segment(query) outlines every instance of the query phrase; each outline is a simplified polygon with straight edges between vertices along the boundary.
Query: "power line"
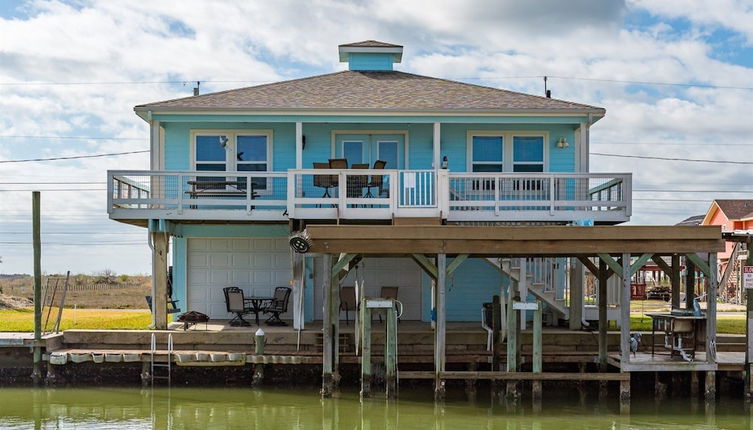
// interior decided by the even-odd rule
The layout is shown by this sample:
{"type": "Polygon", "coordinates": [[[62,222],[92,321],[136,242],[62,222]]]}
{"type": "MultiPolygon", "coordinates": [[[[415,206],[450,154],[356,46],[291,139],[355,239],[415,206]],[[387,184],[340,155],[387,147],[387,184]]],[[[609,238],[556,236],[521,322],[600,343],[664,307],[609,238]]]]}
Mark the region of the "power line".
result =
{"type": "Polygon", "coordinates": [[[696,159],[663,157],[619,154],[614,154],[595,152],[591,152],[590,155],[602,156],[606,157],[627,158],[645,159],[654,160],[672,161],[693,162],[700,162],[720,164],[752,165],[753,165],[753,162],[742,161],[720,160],[696,159]]]}
{"type": "Polygon", "coordinates": [[[8,160],[0,160],[0,163],[16,163],[27,162],[50,161],[65,160],[76,159],[93,158],[115,156],[134,154],[141,153],[146,153],[150,150],[139,150],[137,151],[131,151],[112,153],[108,153],[85,155],[58,157],[42,158],[30,159],[8,160]]]}
{"type": "Polygon", "coordinates": [[[70,188],[68,189],[0,189],[0,192],[28,192],[32,191],[53,192],[69,192],[76,191],[74,192],[85,191],[108,191],[104,188],[98,188],[94,189],[90,188],[70,188]]]}
{"type": "MultiPolygon", "coordinates": [[[[41,232],[42,235],[105,235],[142,235],[145,233],[139,232],[99,232],[95,233],[89,232],[41,232]]],[[[0,232],[0,235],[25,234],[24,235],[33,233],[29,231],[30,232],[0,232]]]]}
{"type": "Polygon", "coordinates": [[[633,189],[632,192],[670,192],[675,193],[679,192],[708,193],[753,193],[753,190],[696,190],[664,189],[633,189]]]}
{"type": "Polygon", "coordinates": [[[753,90],[753,87],[733,86],[728,86],[708,84],[696,84],[690,83],[668,82],[646,81],[623,80],[599,78],[575,77],[553,76],[547,75],[548,78],[567,80],[593,81],[600,82],[619,83],[643,85],[666,86],[695,87],[699,88],[722,89],[747,90],[753,90]]]}
{"type": "Polygon", "coordinates": [[[698,143],[676,142],[590,142],[590,145],[599,145],[597,146],[606,145],[651,145],[674,146],[742,146],[746,146],[750,147],[752,143],[698,143]]]}
{"type": "Polygon", "coordinates": [[[108,182],[100,181],[69,181],[65,182],[45,181],[39,181],[37,182],[0,182],[0,185],[25,185],[48,184],[61,185],[82,184],[105,184],[108,182]]]}
{"type": "Polygon", "coordinates": [[[12,138],[35,139],[55,139],[64,140],[73,139],[77,140],[81,139],[90,140],[112,140],[135,141],[146,141],[149,139],[139,138],[113,137],[101,136],[63,136],[41,135],[0,135],[0,138],[12,138]]]}

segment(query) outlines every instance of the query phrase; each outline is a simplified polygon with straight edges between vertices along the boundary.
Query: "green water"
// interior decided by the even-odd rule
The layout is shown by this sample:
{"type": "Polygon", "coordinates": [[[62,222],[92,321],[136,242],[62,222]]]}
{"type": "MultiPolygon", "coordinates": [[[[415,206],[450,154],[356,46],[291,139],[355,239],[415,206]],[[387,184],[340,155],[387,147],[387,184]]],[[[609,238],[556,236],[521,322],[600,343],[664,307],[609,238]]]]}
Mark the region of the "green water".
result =
{"type": "Polygon", "coordinates": [[[688,400],[666,400],[661,402],[633,400],[630,414],[621,414],[617,402],[599,400],[597,396],[581,397],[567,394],[547,393],[539,412],[535,412],[527,398],[515,405],[481,396],[471,400],[462,392],[450,392],[444,404],[434,404],[431,390],[401,390],[399,401],[388,402],[379,396],[360,403],[355,392],[341,393],[338,398],[322,400],[314,389],[263,389],[181,388],[146,390],[127,388],[70,388],[50,389],[4,388],[0,390],[0,429],[239,429],[448,429],[641,429],[753,429],[749,411],[741,399],[720,400],[713,408],[688,400]]]}

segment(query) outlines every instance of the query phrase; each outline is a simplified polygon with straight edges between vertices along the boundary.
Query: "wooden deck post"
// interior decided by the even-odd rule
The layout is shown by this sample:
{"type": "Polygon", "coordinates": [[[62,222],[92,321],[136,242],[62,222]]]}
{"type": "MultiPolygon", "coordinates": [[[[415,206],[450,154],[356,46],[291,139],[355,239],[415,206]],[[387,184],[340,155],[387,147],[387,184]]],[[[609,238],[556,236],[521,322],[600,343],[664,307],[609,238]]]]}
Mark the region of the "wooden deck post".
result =
{"type": "Polygon", "coordinates": [[[680,308],[681,304],[680,296],[681,296],[680,262],[680,258],[679,254],[673,254],[671,257],[671,271],[670,275],[671,291],[671,302],[672,308],[680,308]]]}
{"type": "Polygon", "coordinates": [[[690,259],[686,257],[685,261],[686,271],[686,288],[685,305],[686,309],[693,309],[693,302],[695,298],[695,277],[696,279],[695,265],[690,259]]]}
{"type": "Polygon", "coordinates": [[[608,326],[607,309],[607,295],[608,267],[606,262],[601,258],[599,259],[598,290],[598,315],[599,319],[598,334],[598,349],[599,371],[604,373],[607,367],[608,345],[607,330],[608,326]]]}
{"type": "Polygon", "coordinates": [[[331,295],[333,277],[331,276],[332,258],[332,254],[325,254],[323,258],[324,275],[323,284],[324,295],[323,312],[322,343],[323,350],[322,365],[322,384],[321,395],[324,397],[331,397],[333,390],[333,361],[334,357],[332,331],[332,293],[331,295]]]}
{"type": "Polygon", "coordinates": [[[397,351],[397,314],[394,306],[386,310],[386,317],[385,359],[386,371],[386,394],[387,398],[393,398],[397,397],[397,351]]]}
{"type": "Polygon", "coordinates": [[[444,380],[440,378],[440,373],[445,371],[445,360],[446,348],[445,344],[446,338],[446,287],[445,283],[446,279],[446,254],[441,253],[437,255],[437,278],[436,289],[437,287],[436,302],[437,306],[436,313],[435,348],[435,355],[434,359],[435,367],[435,399],[444,399],[445,387],[444,380]]]}
{"type": "Polygon", "coordinates": [[[42,315],[43,299],[42,301],[41,254],[41,193],[35,190],[32,194],[32,217],[33,243],[34,297],[34,337],[33,364],[33,370],[31,375],[34,385],[38,385],[41,381],[42,375],[42,353],[41,349],[42,315]]]}
{"type": "Polygon", "coordinates": [[[717,278],[717,255],[714,251],[708,254],[708,270],[710,272],[706,274],[708,278],[707,299],[707,307],[706,311],[707,319],[706,348],[706,357],[709,364],[716,364],[716,348],[717,326],[717,315],[716,308],[718,279],[717,278]]]}
{"type": "MultiPolygon", "coordinates": [[[[527,301],[528,291],[528,277],[527,258],[519,258],[519,279],[518,286],[519,300],[523,301],[527,301]]],[[[518,327],[522,330],[525,330],[527,325],[527,311],[520,311],[520,323],[518,327]]]]}
{"type": "MultiPolygon", "coordinates": [[[[541,302],[537,301],[538,308],[534,311],[533,332],[533,348],[532,371],[535,373],[542,373],[542,315],[543,311],[541,302]]],[[[532,395],[534,400],[540,400],[542,396],[542,383],[539,379],[532,381],[532,395]]]]}
{"type": "Polygon", "coordinates": [[[366,296],[362,294],[359,312],[360,312],[361,352],[361,389],[360,394],[362,398],[369,397],[372,377],[371,364],[371,311],[366,308],[366,296]]]}
{"type": "Polygon", "coordinates": [[[496,371],[500,370],[500,345],[501,314],[500,295],[494,295],[492,302],[492,355],[491,370],[496,371]]]}
{"type": "Polygon", "coordinates": [[[581,330],[582,326],[584,298],[583,283],[583,265],[576,259],[570,259],[569,289],[570,293],[569,316],[569,326],[570,330],[581,330]]]}
{"type": "Polygon", "coordinates": [[[716,377],[715,379],[716,372],[715,370],[706,371],[705,379],[705,383],[704,398],[706,402],[711,402],[715,401],[716,397],[716,377]]]}
{"type": "MultiPolygon", "coordinates": [[[[750,380],[753,378],[753,366],[751,366],[751,362],[753,362],[753,289],[745,289],[746,299],[746,339],[745,362],[746,377],[745,378],[745,395],[746,399],[751,399],[753,396],[753,387],[750,380]]],[[[753,266],[753,238],[749,237],[747,240],[747,257],[745,265],[753,266]]]]}
{"type": "MultiPolygon", "coordinates": [[[[519,297],[516,296],[510,299],[510,304],[507,323],[508,334],[507,335],[507,359],[506,366],[507,372],[517,372],[518,370],[517,349],[519,326],[518,312],[514,308],[514,304],[518,301],[519,297]]],[[[517,381],[511,380],[507,380],[506,394],[508,398],[518,398],[517,385],[517,381]]]]}
{"type": "MultiPolygon", "coordinates": [[[[623,285],[621,289],[620,312],[620,350],[621,356],[620,363],[629,364],[630,360],[630,308],[631,286],[631,255],[628,253],[622,253],[622,277],[623,285]]],[[[630,380],[620,381],[620,402],[629,402],[630,398],[630,380]]]]}
{"type": "Polygon", "coordinates": [[[168,234],[160,232],[151,233],[153,248],[152,254],[153,276],[153,290],[152,309],[154,321],[154,328],[158,330],[167,330],[167,278],[168,266],[167,262],[168,246],[168,234]]]}

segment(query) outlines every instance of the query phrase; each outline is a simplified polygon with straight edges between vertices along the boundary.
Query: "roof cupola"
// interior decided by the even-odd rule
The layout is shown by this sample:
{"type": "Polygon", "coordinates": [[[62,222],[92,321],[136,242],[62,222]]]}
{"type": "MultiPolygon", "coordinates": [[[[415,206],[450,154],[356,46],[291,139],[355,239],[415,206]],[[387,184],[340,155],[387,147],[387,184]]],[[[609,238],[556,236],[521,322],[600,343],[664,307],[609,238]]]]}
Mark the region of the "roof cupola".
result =
{"type": "Polygon", "coordinates": [[[393,63],[400,63],[402,58],[403,46],[372,40],[339,45],[339,56],[340,62],[348,62],[350,71],[393,71],[393,63]]]}

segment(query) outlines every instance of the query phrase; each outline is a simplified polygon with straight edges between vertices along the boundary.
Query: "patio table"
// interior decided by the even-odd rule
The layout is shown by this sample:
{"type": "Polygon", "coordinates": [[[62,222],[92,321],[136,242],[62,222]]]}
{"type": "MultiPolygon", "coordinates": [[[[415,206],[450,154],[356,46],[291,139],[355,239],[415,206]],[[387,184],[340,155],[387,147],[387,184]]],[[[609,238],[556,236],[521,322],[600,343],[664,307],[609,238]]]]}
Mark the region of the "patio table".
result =
{"type": "Polygon", "coordinates": [[[259,317],[259,313],[264,310],[264,306],[265,302],[271,301],[275,298],[266,296],[253,296],[249,297],[245,297],[243,301],[250,303],[252,312],[254,312],[255,316],[255,321],[258,326],[260,326],[259,317]]]}

